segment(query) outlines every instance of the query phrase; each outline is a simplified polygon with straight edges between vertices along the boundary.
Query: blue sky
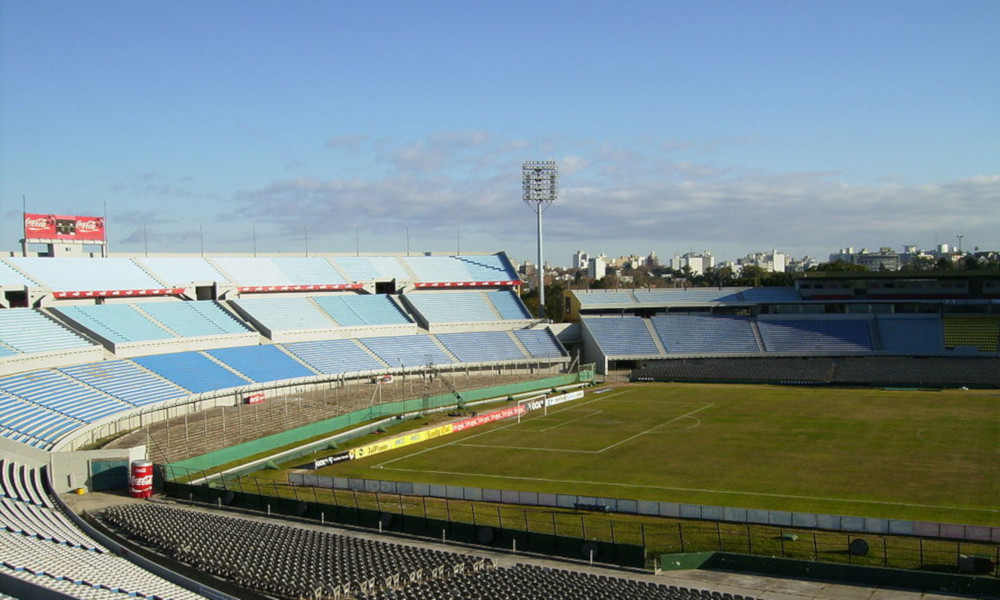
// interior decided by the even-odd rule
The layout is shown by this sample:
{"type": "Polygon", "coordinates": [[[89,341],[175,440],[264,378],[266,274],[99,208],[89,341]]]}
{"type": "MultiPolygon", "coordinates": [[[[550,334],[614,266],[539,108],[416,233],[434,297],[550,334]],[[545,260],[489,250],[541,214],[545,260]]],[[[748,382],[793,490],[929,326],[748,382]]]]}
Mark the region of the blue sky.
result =
{"type": "Polygon", "coordinates": [[[546,259],[568,265],[572,251],[672,254],[707,249],[723,260],[773,248],[795,256],[825,257],[841,247],[953,244],[961,233],[964,247],[1000,250],[1000,1],[770,2],[407,2],[186,2],[0,2],[0,248],[16,248],[23,195],[31,212],[107,215],[112,252],[198,251],[203,231],[206,252],[251,252],[288,252],[319,252],[390,252],[411,251],[507,251],[516,260],[534,257],[534,214],[520,200],[520,164],[527,159],[555,159],[561,167],[561,198],[545,213],[546,259]]]}

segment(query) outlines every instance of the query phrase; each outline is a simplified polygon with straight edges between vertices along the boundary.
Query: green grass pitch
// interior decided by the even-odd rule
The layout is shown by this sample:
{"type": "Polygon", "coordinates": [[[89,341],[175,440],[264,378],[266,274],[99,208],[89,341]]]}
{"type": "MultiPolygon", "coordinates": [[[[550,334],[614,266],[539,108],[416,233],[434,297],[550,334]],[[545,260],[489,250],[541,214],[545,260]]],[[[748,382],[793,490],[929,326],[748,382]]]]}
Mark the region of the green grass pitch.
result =
{"type": "Polygon", "coordinates": [[[1000,393],[993,391],[902,391],[723,385],[633,384],[585,394],[583,399],[526,415],[520,422],[507,421],[320,470],[319,474],[620,498],[968,524],[1000,525],[1000,393]]]}

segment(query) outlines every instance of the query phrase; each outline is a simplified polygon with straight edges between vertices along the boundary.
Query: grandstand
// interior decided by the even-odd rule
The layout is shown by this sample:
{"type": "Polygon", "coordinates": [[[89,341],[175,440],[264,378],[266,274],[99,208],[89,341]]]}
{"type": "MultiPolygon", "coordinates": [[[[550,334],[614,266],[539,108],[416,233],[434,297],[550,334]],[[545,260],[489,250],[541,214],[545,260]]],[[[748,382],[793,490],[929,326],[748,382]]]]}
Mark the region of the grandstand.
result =
{"type": "Polygon", "coordinates": [[[205,597],[158,576],[113,553],[82,531],[69,519],[49,496],[44,486],[45,470],[6,460],[0,460],[0,547],[3,560],[0,564],[0,583],[3,587],[28,591],[31,597],[40,596],[42,590],[47,590],[61,597],[110,600],[127,597],[156,598],[179,600],[197,600],[205,597]],[[18,585],[9,581],[14,580],[25,585],[18,585]]]}
{"type": "Polygon", "coordinates": [[[578,352],[584,362],[595,363],[599,372],[627,372],[655,359],[725,359],[737,357],[839,357],[843,356],[908,357],[1000,356],[1000,311],[991,295],[996,282],[987,275],[950,274],[938,281],[932,276],[917,278],[903,274],[833,274],[811,273],[797,280],[794,288],[675,288],[620,290],[570,290],[566,292],[567,317],[581,326],[560,339],[571,351],[578,352]]]}
{"type": "MultiPolygon", "coordinates": [[[[996,289],[985,282],[939,287],[898,282],[898,286],[826,287],[814,279],[795,288],[700,288],[572,291],[568,294],[572,326],[555,326],[532,318],[516,293],[521,281],[503,253],[486,255],[356,256],[169,256],[92,258],[2,257],[0,266],[0,445],[11,458],[1,462],[5,554],[17,558],[4,564],[5,574],[78,597],[82,580],[111,594],[187,598],[188,590],[157,587],[122,568],[116,578],[97,568],[100,546],[59,519],[46,499],[43,482],[48,479],[54,492],[97,487],[103,473],[139,457],[167,461],[221,449],[373,405],[384,393],[400,400],[428,395],[429,382],[460,376],[477,382],[519,371],[525,379],[593,362],[601,373],[629,373],[635,380],[728,381],[815,385],[996,386],[1000,322],[993,299],[972,296],[996,289]],[[158,437],[182,420],[184,448],[158,437]],[[393,389],[368,384],[398,374],[411,375],[393,389]],[[844,287],[866,290],[864,298],[830,298],[844,287]],[[262,406],[243,406],[264,391],[269,401],[262,406]],[[933,294],[947,290],[947,304],[933,294]]],[[[364,598],[446,598],[451,591],[492,596],[537,589],[537,597],[574,597],[578,589],[590,589],[593,597],[617,597],[701,598],[672,590],[612,582],[603,593],[604,582],[525,567],[498,570],[483,562],[452,564],[449,558],[426,568],[452,571],[450,580],[432,578],[389,592],[384,580],[403,582],[416,571],[388,571],[331,581],[329,591],[364,598]]],[[[261,564],[255,572],[226,575],[264,593],[308,595],[320,585],[299,576],[267,577],[292,567],[261,564]]],[[[221,568],[207,538],[176,545],[179,560],[221,568]]],[[[354,574],[356,560],[337,569],[354,574]]],[[[392,553],[386,561],[409,560],[392,553]]]]}

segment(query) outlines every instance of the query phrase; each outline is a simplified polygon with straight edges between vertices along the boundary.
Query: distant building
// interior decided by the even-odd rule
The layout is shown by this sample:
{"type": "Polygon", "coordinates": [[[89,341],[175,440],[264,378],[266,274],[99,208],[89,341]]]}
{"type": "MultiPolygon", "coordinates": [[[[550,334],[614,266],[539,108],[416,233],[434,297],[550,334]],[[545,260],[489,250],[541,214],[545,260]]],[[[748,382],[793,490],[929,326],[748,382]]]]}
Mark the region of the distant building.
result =
{"type": "Polygon", "coordinates": [[[605,277],[607,270],[607,262],[603,254],[597,257],[590,258],[588,264],[588,277],[593,280],[599,280],[605,277]]]}
{"type": "Polygon", "coordinates": [[[779,253],[775,248],[769,253],[762,253],[748,254],[747,256],[736,261],[740,268],[744,266],[750,265],[759,267],[769,272],[781,273],[785,272],[788,261],[788,257],[782,253],[779,253]]]}
{"type": "Polygon", "coordinates": [[[693,275],[703,275],[707,269],[715,267],[715,258],[709,251],[704,251],[700,253],[687,253],[682,256],[676,256],[671,259],[670,264],[672,269],[680,271],[687,267],[693,275]]]}
{"type": "Polygon", "coordinates": [[[588,268],[590,258],[589,253],[581,250],[580,250],[573,254],[572,259],[572,268],[577,270],[582,269],[588,268]]]}
{"type": "Polygon", "coordinates": [[[899,271],[901,264],[900,255],[888,247],[881,247],[877,253],[864,248],[855,253],[853,246],[841,249],[838,253],[830,255],[830,262],[843,262],[862,266],[871,271],[899,271]]]}

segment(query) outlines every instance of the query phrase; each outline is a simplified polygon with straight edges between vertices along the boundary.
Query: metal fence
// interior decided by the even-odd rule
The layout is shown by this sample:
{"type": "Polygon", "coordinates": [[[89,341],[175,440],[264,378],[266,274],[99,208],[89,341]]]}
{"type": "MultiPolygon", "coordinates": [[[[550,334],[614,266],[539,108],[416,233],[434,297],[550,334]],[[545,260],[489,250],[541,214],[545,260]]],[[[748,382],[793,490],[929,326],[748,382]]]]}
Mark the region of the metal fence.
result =
{"type": "MultiPolygon", "coordinates": [[[[368,508],[387,514],[409,515],[584,539],[599,542],[634,544],[644,547],[650,561],[661,554],[715,551],[844,564],[955,573],[972,573],[1000,577],[1000,544],[986,540],[976,541],[898,534],[879,523],[871,522],[879,531],[833,531],[792,524],[799,519],[781,517],[780,522],[727,522],[722,508],[698,512],[697,520],[689,520],[695,509],[680,510],[681,505],[671,504],[670,515],[635,511],[644,503],[610,499],[399,482],[335,478],[293,473],[288,484],[248,477],[226,479],[217,483],[225,490],[289,497],[303,502],[322,502],[354,508],[368,508]],[[633,515],[617,512],[631,507],[633,515]],[[718,519],[704,521],[717,513],[718,519]]],[[[756,517],[752,512],[742,508],[744,517],[756,517]]],[[[853,524],[863,527],[865,519],[853,524]]]]}

